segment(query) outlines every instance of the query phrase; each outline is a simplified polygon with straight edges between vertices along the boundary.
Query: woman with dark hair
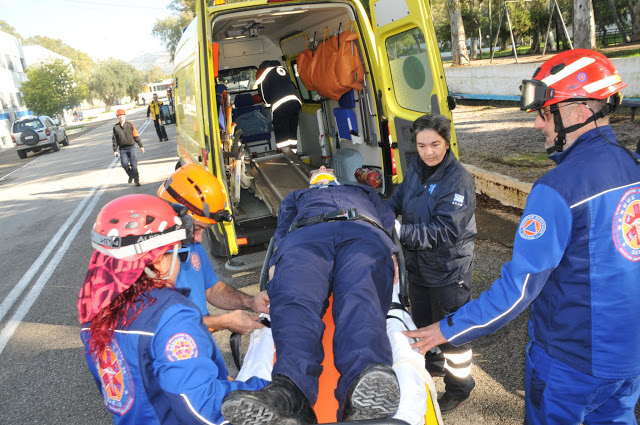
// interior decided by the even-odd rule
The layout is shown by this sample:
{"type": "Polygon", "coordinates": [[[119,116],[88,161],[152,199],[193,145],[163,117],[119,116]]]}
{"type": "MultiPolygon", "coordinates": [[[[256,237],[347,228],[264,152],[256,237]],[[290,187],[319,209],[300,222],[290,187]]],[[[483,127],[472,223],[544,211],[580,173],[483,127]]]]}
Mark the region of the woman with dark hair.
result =
{"type": "Polygon", "coordinates": [[[100,212],[93,229],[92,244],[95,248],[78,302],[79,321],[82,325],[81,336],[85,346],[88,366],[102,394],[106,408],[113,416],[114,424],[194,424],[221,423],[225,420],[220,411],[222,400],[228,392],[238,389],[260,390],[267,382],[253,377],[245,382],[229,380],[222,356],[203,322],[199,308],[173,287],[180,267],[176,255],[187,233],[182,221],[167,202],[148,195],[128,195],[109,202],[100,212]]]}
{"type": "MultiPolygon", "coordinates": [[[[462,166],[450,149],[451,121],[442,115],[425,115],[414,121],[412,131],[412,142],[416,144],[417,153],[410,158],[408,170],[402,182],[387,203],[396,214],[402,216],[402,224],[396,221],[396,228],[402,244],[407,266],[412,316],[418,328],[437,322],[452,313],[471,300],[471,286],[473,274],[474,242],[476,236],[475,205],[475,185],[473,176],[462,166]]],[[[438,401],[442,412],[453,410],[468,398],[475,385],[471,372],[472,353],[470,343],[456,347],[447,343],[426,354],[426,369],[434,376],[444,376],[446,392],[438,401]]]]}

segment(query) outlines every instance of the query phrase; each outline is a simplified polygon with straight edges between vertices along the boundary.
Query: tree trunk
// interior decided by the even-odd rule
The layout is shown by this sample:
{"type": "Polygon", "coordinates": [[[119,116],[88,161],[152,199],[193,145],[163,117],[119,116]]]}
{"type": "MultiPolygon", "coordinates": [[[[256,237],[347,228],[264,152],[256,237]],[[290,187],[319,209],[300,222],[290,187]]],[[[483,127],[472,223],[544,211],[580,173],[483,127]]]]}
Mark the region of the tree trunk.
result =
{"type": "Polygon", "coordinates": [[[622,22],[621,22],[619,18],[614,0],[608,0],[609,5],[611,9],[611,12],[617,27],[623,39],[623,42],[627,43],[630,42],[630,38],[627,33],[622,22]]]}
{"type": "Polygon", "coordinates": [[[628,6],[631,14],[632,30],[631,41],[634,42],[640,41],[640,1],[636,0],[634,5],[631,0],[627,0],[628,6]]]}
{"type": "Polygon", "coordinates": [[[477,38],[473,37],[472,39],[471,37],[470,55],[470,59],[473,60],[479,59],[478,58],[478,54],[477,56],[478,48],[477,46],[478,44],[477,38]]]}
{"type": "Polygon", "coordinates": [[[601,44],[603,47],[607,46],[607,30],[602,18],[602,14],[596,13],[596,19],[598,27],[602,33],[602,37],[601,44]]]}
{"type": "Polygon", "coordinates": [[[574,16],[573,25],[573,29],[574,48],[595,49],[596,47],[595,32],[595,23],[593,9],[591,0],[573,0],[573,10],[574,16]]]}
{"type": "Polygon", "coordinates": [[[541,53],[541,32],[540,23],[539,20],[535,28],[535,32],[533,38],[532,37],[531,47],[529,52],[530,54],[534,54],[541,53]]]}
{"type": "Polygon", "coordinates": [[[461,9],[459,0],[447,0],[447,4],[451,25],[451,33],[452,55],[453,58],[452,63],[455,65],[465,65],[469,64],[469,59],[466,47],[466,37],[461,14],[461,9]]]}
{"type": "Polygon", "coordinates": [[[556,51],[566,50],[570,48],[566,34],[561,26],[560,18],[556,18],[558,19],[555,19],[556,33],[556,46],[557,50],[556,51]],[[562,48],[560,47],[560,43],[562,43],[562,48]]]}

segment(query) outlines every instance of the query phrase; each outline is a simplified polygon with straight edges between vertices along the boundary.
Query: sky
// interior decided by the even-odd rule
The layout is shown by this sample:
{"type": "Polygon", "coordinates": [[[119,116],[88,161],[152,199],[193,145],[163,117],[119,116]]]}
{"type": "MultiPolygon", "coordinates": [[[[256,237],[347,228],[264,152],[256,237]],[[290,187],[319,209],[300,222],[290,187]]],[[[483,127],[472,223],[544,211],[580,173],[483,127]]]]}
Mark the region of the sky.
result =
{"type": "Polygon", "coordinates": [[[172,12],[166,8],[171,0],[0,0],[0,18],[10,25],[24,38],[38,35],[61,40],[66,44],[88,54],[95,60],[102,60],[111,57],[127,62],[144,53],[153,53],[164,50],[159,40],[150,34],[157,19],[167,18],[172,12]]]}

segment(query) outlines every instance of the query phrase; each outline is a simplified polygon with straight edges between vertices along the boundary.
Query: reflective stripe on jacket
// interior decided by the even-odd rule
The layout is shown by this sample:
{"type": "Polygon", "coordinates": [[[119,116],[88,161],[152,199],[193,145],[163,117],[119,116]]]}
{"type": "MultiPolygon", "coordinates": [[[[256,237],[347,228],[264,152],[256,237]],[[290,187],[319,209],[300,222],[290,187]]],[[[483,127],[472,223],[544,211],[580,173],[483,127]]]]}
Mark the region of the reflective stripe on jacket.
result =
{"type": "Polygon", "coordinates": [[[640,314],[640,167],[618,144],[610,125],[588,131],[581,136],[564,152],[551,156],[559,165],[535,183],[530,194],[515,238],[512,261],[502,267],[501,278],[495,281],[489,290],[440,323],[440,328],[445,338],[456,345],[468,342],[495,331],[513,319],[530,304],[529,334],[532,341],[540,346],[551,356],[586,374],[605,379],[625,379],[640,375],[640,333],[637,329],[640,314]]]}

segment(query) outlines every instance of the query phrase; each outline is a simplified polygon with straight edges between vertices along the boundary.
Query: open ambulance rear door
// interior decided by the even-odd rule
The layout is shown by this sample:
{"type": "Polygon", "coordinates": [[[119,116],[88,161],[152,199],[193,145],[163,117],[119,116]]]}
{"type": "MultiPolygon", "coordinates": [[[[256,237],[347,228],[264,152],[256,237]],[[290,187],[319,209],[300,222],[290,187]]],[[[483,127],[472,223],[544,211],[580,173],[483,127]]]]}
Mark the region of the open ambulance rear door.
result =
{"type": "MultiPolygon", "coordinates": [[[[212,42],[210,17],[205,0],[196,0],[196,13],[198,37],[198,45],[200,84],[202,119],[202,128],[204,136],[204,147],[203,152],[204,164],[214,176],[216,176],[226,189],[227,195],[226,209],[231,212],[231,205],[229,197],[230,191],[227,182],[222,154],[220,130],[215,93],[215,73],[213,56],[214,52],[214,46],[212,42]]],[[[229,258],[238,253],[238,249],[235,230],[233,222],[217,223],[210,228],[220,246],[225,247],[225,253],[229,258]]]]}
{"type": "MultiPolygon", "coordinates": [[[[428,0],[379,0],[370,3],[372,27],[377,49],[376,55],[378,63],[372,70],[376,84],[376,99],[378,110],[387,120],[381,122],[381,132],[383,136],[388,132],[392,145],[398,174],[398,184],[402,179],[402,173],[407,171],[407,158],[409,154],[416,151],[415,145],[411,143],[411,128],[414,120],[425,114],[441,114],[453,119],[448,104],[448,91],[429,6],[428,0]]],[[[451,141],[451,149],[457,157],[457,144],[452,122],[451,141]]]]}

